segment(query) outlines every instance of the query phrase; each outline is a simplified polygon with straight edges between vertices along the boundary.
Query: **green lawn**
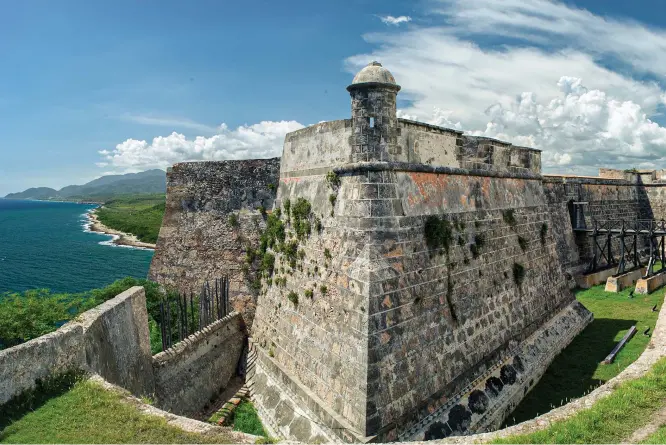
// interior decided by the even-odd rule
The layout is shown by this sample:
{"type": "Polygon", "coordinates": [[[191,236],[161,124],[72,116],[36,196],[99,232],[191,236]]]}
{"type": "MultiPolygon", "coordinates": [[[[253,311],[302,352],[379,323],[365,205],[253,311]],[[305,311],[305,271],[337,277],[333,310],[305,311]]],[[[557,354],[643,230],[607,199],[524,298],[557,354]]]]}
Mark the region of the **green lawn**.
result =
{"type": "Polygon", "coordinates": [[[116,198],[106,201],[103,206],[97,209],[96,213],[100,221],[105,225],[110,228],[124,232],[134,234],[141,241],[151,243],[156,243],[165,210],[165,194],[147,194],[145,195],[140,195],[116,198]]]}
{"type": "Polygon", "coordinates": [[[663,301],[664,289],[660,289],[647,296],[635,294],[633,299],[627,298],[631,288],[618,293],[606,293],[603,286],[596,286],[590,289],[576,291],[576,298],[594,314],[594,320],[562,353],[557,356],[535,388],[530,392],[505,422],[505,426],[533,418],[565,403],[568,399],[580,397],[594,388],[614,377],[639,357],[650,339],[642,334],[646,328],[654,329],[658,313],[651,310],[656,303],[660,309],[663,301]],[[613,364],[605,365],[601,362],[632,325],[637,325],[638,332],[625,346],[616,358],[613,364]]]}
{"type": "Polygon", "coordinates": [[[192,443],[230,443],[230,438],[222,434],[198,434],[186,432],[176,427],[168,425],[163,418],[143,414],[135,407],[123,401],[121,395],[104,389],[99,384],[89,381],[78,381],[67,391],[46,400],[0,432],[0,443],[192,443]]]}
{"type": "MultiPolygon", "coordinates": [[[[547,429],[529,434],[512,436],[492,442],[500,443],[617,443],[631,436],[632,432],[650,422],[651,418],[664,404],[666,400],[666,358],[661,358],[645,376],[622,384],[609,396],[600,400],[591,408],[580,412],[569,419],[552,424],[547,429]]],[[[647,441],[662,440],[666,438],[664,427],[647,441]]]]}

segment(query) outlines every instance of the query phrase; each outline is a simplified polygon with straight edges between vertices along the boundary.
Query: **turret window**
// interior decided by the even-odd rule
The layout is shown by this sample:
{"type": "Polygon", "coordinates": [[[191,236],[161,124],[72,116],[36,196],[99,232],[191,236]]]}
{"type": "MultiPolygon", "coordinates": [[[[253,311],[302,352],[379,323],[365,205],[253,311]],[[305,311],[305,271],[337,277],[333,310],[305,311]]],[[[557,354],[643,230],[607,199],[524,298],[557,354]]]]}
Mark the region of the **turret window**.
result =
{"type": "Polygon", "coordinates": [[[374,128],[375,122],[374,117],[370,117],[369,120],[369,126],[370,128],[374,128]]]}

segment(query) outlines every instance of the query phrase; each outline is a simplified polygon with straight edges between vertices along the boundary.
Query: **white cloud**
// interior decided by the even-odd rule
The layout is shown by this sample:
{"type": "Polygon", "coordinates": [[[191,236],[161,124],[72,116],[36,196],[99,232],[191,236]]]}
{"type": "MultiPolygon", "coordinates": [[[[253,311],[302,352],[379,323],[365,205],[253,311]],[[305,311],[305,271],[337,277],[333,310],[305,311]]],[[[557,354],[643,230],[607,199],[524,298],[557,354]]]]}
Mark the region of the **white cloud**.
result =
{"type": "Polygon", "coordinates": [[[280,156],[285,135],[290,132],[303,128],[303,124],[293,121],[263,121],[257,124],[241,126],[230,131],[224,123],[220,126],[217,134],[210,137],[198,136],[190,140],[182,134],[174,132],[167,136],[157,136],[150,143],[144,140],[129,139],[119,144],[112,150],[103,150],[99,152],[103,159],[97,166],[110,168],[114,171],[140,171],[152,168],[166,168],[178,162],[186,161],[264,158],[280,156]]]}
{"type": "Polygon", "coordinates": [[[666,30],[649,28],[639,23],[599,17],[590,12],[547,0],[441,0],[432,2],[428,26],[414,26],[405,31],[369,34],[363,37],[377,49],[372,52],[347,58],[349,72],[355,72],[371,60],[380,60],[394,75],[402,88],[399,98],[409,100],[409,105],[400,110],[401,116],[498,138],[543,149],[545,171],[562,171],[569,167],[582,174],[595,173],[598,166],[647,167],[666,160],[665,129],[654,121],[666,99],[665,87],[655,80],[666,74],[666,30]],[[481,47],[476,41],[487,42],[481,47]]]}
{"type": "Polygon", "coordinates": [[[176,129],[183,128],[190,129],[206,133],[215,133],[220,129],[218,128],[195,122],[191,120],[182,118],[160,117],[140,115],[130,114],[127,113],[119,116],[120,119],[144,125],[159,126],[170,127],[176,129]]]}
{"type": "Polygon", "coordinates": [[[379,17],[382,22],[388,25],[394,25],[396,26],[402,23],[406,23],[411,21],[412,19],[411,17],[407,16],[402,16],[396,17],[389,15],[387,16],[381,16],[379,17]]]}

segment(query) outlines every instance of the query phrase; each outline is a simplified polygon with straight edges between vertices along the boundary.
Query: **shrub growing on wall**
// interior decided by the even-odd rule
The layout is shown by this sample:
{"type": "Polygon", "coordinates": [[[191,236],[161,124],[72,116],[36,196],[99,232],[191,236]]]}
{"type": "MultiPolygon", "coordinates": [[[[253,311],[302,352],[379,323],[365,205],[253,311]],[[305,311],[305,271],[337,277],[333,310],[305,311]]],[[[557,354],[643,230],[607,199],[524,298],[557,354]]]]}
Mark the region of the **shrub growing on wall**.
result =
{"type": "Polygon", "coordinates": [[[525,276],[525,271],[524,266],[518,263],[514,263],[513,266],[513,276],[515,284],[519,287],[521,287],[523,281],[525,276]]]}
{"type": "Polygon", "coordinates": [[[450,222],[446,219],[441,218],[435,215],[431,215],[426,220],[424,228],[424,235],[428,248],[435,249],[444,248],[447,253],[448,253],[452,238],[452,231],[450,222]]]}

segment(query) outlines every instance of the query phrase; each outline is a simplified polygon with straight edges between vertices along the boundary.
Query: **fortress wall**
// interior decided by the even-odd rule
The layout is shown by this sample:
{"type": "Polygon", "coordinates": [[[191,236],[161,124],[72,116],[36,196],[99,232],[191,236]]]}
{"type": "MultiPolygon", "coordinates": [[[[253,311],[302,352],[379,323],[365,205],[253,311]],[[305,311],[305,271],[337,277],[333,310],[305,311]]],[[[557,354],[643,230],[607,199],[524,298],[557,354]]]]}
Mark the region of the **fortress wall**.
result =
{"type": "MultiPolygon", "coordinates": [[[[452,407],[469,414],[467,402],[446,408],[448,399],[459,400],[469,385],[493,372],[520,378],[505,385],[507,390],[487,405],[494,411],[470,414],[472,422],[444,422],[469,431],[500,421],[515,406],[517,391],[536,382],[548,364],[529,359],[519,347],[545,323],[564,317],[559,329],[547,343],[548,351],[560,351],[589,321],[589,313],[582,307],[578,318],[557,315],[575,302],[558,264],[557,246],[541,179],[527,172],[523,178],[512,172],[485,177],[483,170],[461,174],[407,171],[385,163],[383,171],[368,171],[360,167],[336,167],[341,182],[332,218],[328,195],[333,191],[323,175],[281,177],[276,207],[304,196],[322,220],[323,230],[299,245],[306,255],[293,272],[278,257],[275,276],[288,278],[285,289],[271,284],[260,298],[253,333],[258,349],[257,371],[253,378],[269,395],[255,391],[254,399],[266,422],[291,439],[309,440],[316,435],[314,426],[289,429],[298,412],[315,419],[333,418],[339,427],[328,431],[336,440],[353,441],[376,435],[378,441],[407,437],[442,437],[452,433],[435,425],[452,407]],[[423,230],[428,215],[440,215],[451,222],[452,231],[449,253],[428,251],[423,230]],[[514,280],[514,263],[523,265],[525,276],[520,287],[514,280]],[[297,307],[286,298],[292,289],[300,296],[297,307]],[[326,296],[316,290],[319,283],[328,286],[326,296]],[[277,391],[276,381],[294,391],[277,391]],[[314,289],[312,300],[304,295],[304,289],[314,289]],[[324,249],[329,249],[333,260],[325,260],[324,249]],[[475,255],[472,245],[484,238],[475,255]],[[540,232],[545,223],[546,231],[542,245],[540,232]]],[[[555,354],[539,357],[550,362],[555,354]]]]}
{"type": "Polygon", "coordinates": [[[226,387],[231,377],[235,375],[246,337],[243,320],[240,314],[234,312],[175,345],[171,348],[152,357],[155,380],[155,394],[158,406],[165,410],[176,414],[191,415],[198,413],[213,399],[217,397],[226,387]]]}
{"type": "Polygon", "coordinates": [[[394,157],[395,161],[443,166],[460,167],[458,151],[462,143],[461,132],[402,119],[399,119],[400,133],[398,137],[398,151],[394,157]]]}
{"type": "MultiPolygon", "coordinates": [[[[366,399],[363,389],[366,383],[367,343],[367,314],[366,279],[356,273],[362,273],[362,264],[354,263],[368,238],[358,225],[350,226],[349,221],[358,219],[344,201],[338,200],[334,208],[334,217],[329,216],[332,209],[328,196],[334,192],[323,175],[281,177],[276,207],[281,206],[284,221],[284,201],[290,199],[292,207],[300,197],[309,200],[314,214],[321,219],[323,227],[322,233],[313,232],[308,239],[300,242],[298,249],[304,252],[293,270],[278,253],[273,281],[284,278],[288,281],[284,287],[273,284],[259,298],[253,337],[263,356],[268,355],[285,373],[296,386],[308,389],[298,393],[307,397],[291,403],[292,407],[325,406],[333,413],[346,420],[348,428],[334,430],[339,442],[341,436],[361,438],[364,426],[366,399]],[[287,297],[291,290],[298,295],[298,305],[293,304],[287,297]],[[313,290],[312,299],[305,295],[305,289],[313,290]],[[321,284],[327,287],[325,296],[321,290],[321,284]],[[320,400],[323,404],[319,405],[312,400],[320,400]],[[331,258],[326,257],[326,248],[331,258]]],[[[272,402],[256,391],[257,405],[267,412],[272,402]]],[[[258,375],[266,374],[261,382],[275,380],[276,376],[258,363],[258,375]]],[[[294,416],[264,419],[285,427],[294,416]]],[[[299,428],[299,440],[307,440],[316,430],[299,428]]],[[[342,195],[352,178],[344,177],[338,195],[342,195]]],[[[287,224],[287,233],[294,232],[294,226],[287,224]]]]}
{"type": "MultiPolygon", "coordinates": [[[[593,256],[592,240],[585,234],[575,234],[572,230],[571,219],[567,203],[572,200],[578,202],[585,202],[585,226],[592,229],[594,220],[602,221],[622,219],[627,220],[659,218],[654,212],[655,207],[660,213],[664,208],[658,192],[662,186],[643,186],[629,181],[612,179],[557,176],[552,175],[544,177],[543,186],[548,202],[558,247],[558,255],[565,270],[570,276],[583,273],[593,256]]],[[[640,240],[639,249],[646,249],[647,239],[640,240]]],[[[613,251],[619,253],[619,243],[613,240],[613,251]]]]}
{"type": "MultiPolygon", "coordinates": [[[[378,225],[370,244],[371,256],[377,256],[376,272],[370,277],[368,386],[369,390],[367,429],[379,433],[380,440],[394,440],[397,436],[409,434],[417,423],[432,422],[430,414],[476,379],[574,299],[567,287],[558,264],[555,241],[549,229],[541,242],[542,225],[552,226],[540,180],[409,172],[379,172],[367,175],[367,182],[391,189],[396,199],[390,202],[373,201],[370,207],[380,209],[394,208],[391,224],[378,225]],[[424,236],[424,225],[428,215],[439,215],[451,222],[450,250],[433,251],[427,248],[424,236]],[[522,266],[525,276],[520,286],[514,278],[514,265],[522,266]]],[[[462,421],[456,425],[450,420],[451,427],[460,433],[475,427],[462,421]]]]}
{"type": "Polygon", "coordinates": [[[271,210],[275,196],[280,164],[279,158],[263,160],[188,162],[174,165],[167,173],[167,193],[166,210],[149,273],[149,279],[185,292],[198,292],[205,281],[228,275],[230,280],[230,300],[234,310],[242,313],[249,326],[253,322],[256,297],[249,287],[242,269],[248,244],[256,247],[259,235],[265,226],[264,218],[257,209],[261,206],[271,210]],[[234,226],[229,218],[232,213],[237,216],[238,224],[234,226]]]}
{"type": "Polygon", "coordinates": [[[649,199],[651,211],[653,216],[657,220],[666,220],[666,184],[655,184],[645,187],[648,199],[649,199]]]}
{"type": "Polygon", "coordinates": [[[283,175],[293,171],[316,170],[350,162],[351,156],[351,147],[348,140],[351,136],[351,119],[325,122],[310,126],[286,135],[283,149],[281,170],[283,175]]]}

